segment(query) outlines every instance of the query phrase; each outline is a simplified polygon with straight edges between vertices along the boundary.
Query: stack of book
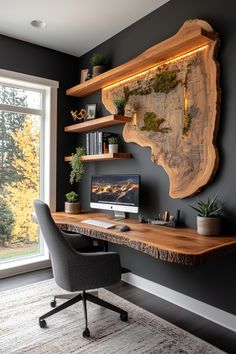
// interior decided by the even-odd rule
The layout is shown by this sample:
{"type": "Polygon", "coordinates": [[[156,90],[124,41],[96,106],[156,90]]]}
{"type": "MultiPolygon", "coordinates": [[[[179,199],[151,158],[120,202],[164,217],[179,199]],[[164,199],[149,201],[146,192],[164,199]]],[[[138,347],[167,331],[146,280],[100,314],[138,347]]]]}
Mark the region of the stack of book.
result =
{"type": "Polygon", "coordinates": [[[86,154],[88,155],[92,155],[108,153],[108,138],[115,136],[117,136],[117,134],[108,132],[97,131],[95,132],[91,132],[86,134],[86,154]]]}

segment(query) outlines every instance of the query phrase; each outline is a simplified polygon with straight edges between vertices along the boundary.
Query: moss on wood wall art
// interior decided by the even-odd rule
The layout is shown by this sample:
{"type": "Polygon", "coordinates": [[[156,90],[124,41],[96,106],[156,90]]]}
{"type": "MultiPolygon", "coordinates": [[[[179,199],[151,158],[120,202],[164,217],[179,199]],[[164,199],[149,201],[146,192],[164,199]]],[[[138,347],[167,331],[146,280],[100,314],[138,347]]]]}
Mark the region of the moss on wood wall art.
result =
{"type": "Polygon", "coordinates": [[[157,118],[156,114],[153,112],[146,112],[144,115],[144,126],[141,127],[140,130],[143,131],[153,132],[166,133],[170,130],[170,128],[164,127],[160,127],[165,121],[165,119],[163,118],[157,118]]]}
{"type": "Polygon", "coordinates": [[[166,69],[162,72],[158,72],[150,78],[147,78],[144,82],[141,80],[137,80],[137,83],[135,87],[131,89],[130,88],[129,86],[124,86],[123,90],[124,92],[124,96],[128,98],[132,96],[142,96],[151,94],[153,92],[159,93],[163,93],[167,94],[177,86],[180,81],[181,83],[181,81],[177,79],[177,70],[168,70],[166,69]]]}
{"type": "Polygon", "coordinates": [[[152,80],[152,85],[154,92],[159,93],[163,93],[167,94],[177,86],[180,81],[181,83],[181,81],[177,79],[177,70],[164,70],[164,71],[157,74],[155,76],[152,80]]]}
{"type": "MultiPolygon", "coordinates": [[[[218,78],[217,66],[215,60],[215,49],[217,42],[217,37],[211,44],[197,48],[191,52],[176,57],[141,73],[102,90],[102,100],[107,110],[114,114],[113,96],[126,97],[127,101],[125,109],[125,114],[133,117],[132,123],[126,123],[123,132],[124,139],[128,142],[134,142],[142,146],[149,146],[152,151],[151,157],[154,162],[161,165],[167,173],[170,179],[170,196],[174,198],[183,198],[194,194],[205,184],[210,180],[211,176],[215,173],[217,164],[217,151],[212,143],[215,137],[214,131],[218,122],[217,118],[218,111],[217,107],[219,103],[217,82],[218,78]]],[[[175,36],[178,40],[188,32],[190,28],[199,29],[202,25],[205,31],[213,31],[209,24],[200,20],[187,21],[175,36]]],[[[147,51],[152,51],[155,46],[147,51]]]]}

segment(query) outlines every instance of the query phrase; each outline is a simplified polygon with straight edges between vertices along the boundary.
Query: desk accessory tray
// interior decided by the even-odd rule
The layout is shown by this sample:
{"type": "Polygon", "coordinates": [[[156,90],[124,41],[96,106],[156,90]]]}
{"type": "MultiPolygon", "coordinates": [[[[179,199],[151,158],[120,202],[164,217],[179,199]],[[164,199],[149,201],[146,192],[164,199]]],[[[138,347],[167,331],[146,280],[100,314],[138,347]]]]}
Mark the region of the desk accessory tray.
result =
{"type": "Polygon", "coordinates": [[[154,219],[146,219],[141,213],[139,216],[139,222],[142,223],[149,223],[155,225],[165,226],[175,228],[178,226],[180,217],[180,210],[177,210],[176,214],[175,216],[171,215],[170,216],[168,211],[165,211],[163,214],[159,213],[157,217],[154,219]]]}
{"type": "Polygon", "coordinates": [[[148,223],[156,225],[171,227],[176,228],[178,224],[177,221],[167,221],[159,220],[153,219],[155,220],[149,219],[148,218],[148,223]]]}

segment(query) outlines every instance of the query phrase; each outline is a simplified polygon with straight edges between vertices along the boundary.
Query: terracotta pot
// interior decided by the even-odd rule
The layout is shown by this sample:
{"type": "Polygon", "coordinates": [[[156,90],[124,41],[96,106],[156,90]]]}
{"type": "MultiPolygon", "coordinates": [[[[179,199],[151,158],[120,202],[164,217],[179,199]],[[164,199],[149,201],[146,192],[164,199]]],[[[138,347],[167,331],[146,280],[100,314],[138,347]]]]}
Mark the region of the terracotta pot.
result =
{"type": "Polygon", "coordinates": [[[109,144],[108,147],[109,148],[109,152],[110,154],[114,153],[118,153],[118,144],[109,144]]]}
{"type": "Polygon", "coordinates": [[[79,214],[81,210],[80,206],[80,202],[68,203],[70,202],[65,202],[65,213],[75,214],[79,214]]]}
{"type": "Polygon", "coordinates": [[[218,217],[203,217],[197,216],[197,232],[201,235],[211,236],[215,236],[220,235],[221,229],[221,219],[218,217]]]}
{"type": "Polygon", "coordinates": [[[93,77],[97,76],[103,73],[105,70],[104,66],[100,66],[96,65],[98,66],[93,66],[93,77]]]}

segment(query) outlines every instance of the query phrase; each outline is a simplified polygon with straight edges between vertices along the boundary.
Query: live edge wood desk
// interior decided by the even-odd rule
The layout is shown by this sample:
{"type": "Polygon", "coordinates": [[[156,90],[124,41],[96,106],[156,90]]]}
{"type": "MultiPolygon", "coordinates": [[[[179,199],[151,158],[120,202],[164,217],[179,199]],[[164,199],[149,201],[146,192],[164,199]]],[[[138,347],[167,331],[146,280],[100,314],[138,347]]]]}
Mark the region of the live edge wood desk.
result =
{"type": "Polygon", "coordinates": [[[68,231],[77,232],[90,237],[118,244],[127,246],[161,260],[165,261],[178,263],[184,265],[195,265],[203,263],[205,261],[220,255],[225,255],[236,251],[236,236],[224,236],[212,237],[200,236],[195,230],[186,228],[168,228],[163,226],[148,224],[142,224],[134,219],[126,219],[122,221],[112,221],[108,218],[110,214],[98,213],[67,214],[63,212],[54,212],[52,216],[59,228],[64,231],[68,231]],[[82,223],[80,222],[86,219],[94,219],[113,223],[118,225],[113,229],[106,229],[82,223]],[[127,232],[120,232],[119,227],[124,224],[130,226],[131,230],[127,232]]]}

